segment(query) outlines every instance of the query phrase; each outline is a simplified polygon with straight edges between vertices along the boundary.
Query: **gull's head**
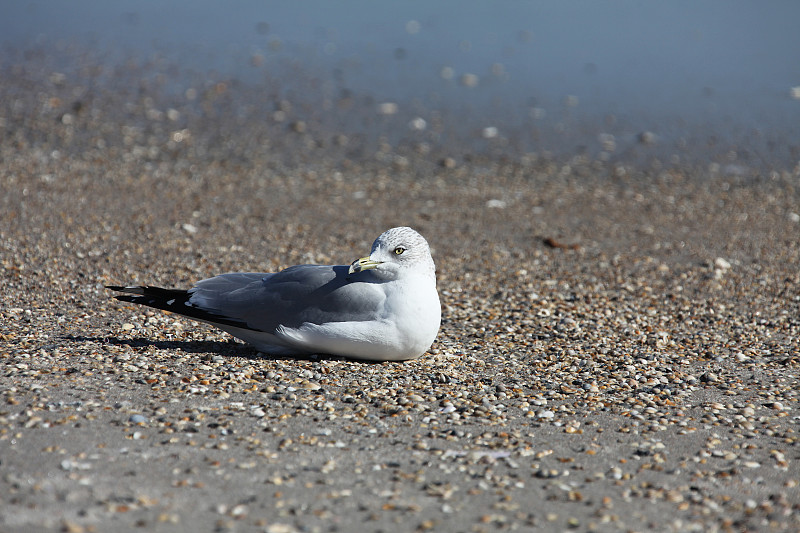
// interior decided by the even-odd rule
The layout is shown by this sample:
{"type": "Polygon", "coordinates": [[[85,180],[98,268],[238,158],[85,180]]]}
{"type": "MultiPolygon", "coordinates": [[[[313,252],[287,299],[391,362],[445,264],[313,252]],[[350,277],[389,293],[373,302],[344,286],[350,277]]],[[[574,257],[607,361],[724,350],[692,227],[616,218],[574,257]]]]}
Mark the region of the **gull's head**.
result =
{"type": "Polygon", "coordinates": [[[435,279],[435,267],[427,241],[418,232],[408,227],[396,227],[388,230],[381,234],[373,243],[370,255],[357,260],[352,263],[349,270],[350,274],[372,269],[377,276],[386,279],[395,279],[407,272],[424,273],[435,279]]]}

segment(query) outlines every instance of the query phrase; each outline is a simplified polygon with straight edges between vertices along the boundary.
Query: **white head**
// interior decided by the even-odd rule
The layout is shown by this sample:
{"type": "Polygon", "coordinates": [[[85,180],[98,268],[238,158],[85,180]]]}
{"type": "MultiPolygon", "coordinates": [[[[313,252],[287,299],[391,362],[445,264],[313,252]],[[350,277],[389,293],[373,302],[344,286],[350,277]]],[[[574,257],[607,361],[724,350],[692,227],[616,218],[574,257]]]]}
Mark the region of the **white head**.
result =
{"type": "Polygon", "coordinates": [[[403,271],[412,270],[417,273],[427,273],[430,277],[435,279],[435,267],[427,241],[418,232],[408,227],[395,227],[384,232],[373,243],[370,255],[353,262],[350,268],[350,273],[359,272],[365,270],[373,270],[376,275],[385,279],[394,279],[402,275],[403,271]]]}

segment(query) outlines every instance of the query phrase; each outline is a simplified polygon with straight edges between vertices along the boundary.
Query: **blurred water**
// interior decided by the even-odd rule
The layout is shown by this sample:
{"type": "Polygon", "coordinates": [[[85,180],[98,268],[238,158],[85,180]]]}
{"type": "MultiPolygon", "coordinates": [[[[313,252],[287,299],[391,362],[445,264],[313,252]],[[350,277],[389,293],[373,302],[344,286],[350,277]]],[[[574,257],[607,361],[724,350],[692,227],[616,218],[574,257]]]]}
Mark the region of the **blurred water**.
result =
{"type": "Polygon", "coordinates": [[[207,0],[191,2],[110,2],[86,0],[70,2],[6,2],[0,9],[0,33],[6,62],[19,57],[14,52],[40,46],[47,53],[68,43],[81,43],[111,65],[133,56],[179,65],[174,81],[180,90],[182,72],[212,72],[215,78],[230,77],[256,86],[268,78],[277,95],[318,103],[321,115],[330,103],[349,95],[367,95],[373,103],[397,102],[396,125],[378,133],[396,141],[410,134],[405,124],[418,117],[420,129],[430,129],[437,121],[446,123],[431,140],[458,143],[465,151],[497,148],[523,152],[549,151],[557,155],[584,153],[594,157],[623,157],[628,151],[645,149],[664,157],[676,154],[684,160],[731,162],[744,165],[793,166],[800,158],[800,99],[792,98],[791,87],[800,86],[800,1],[759,2],[730,0],[647,2],[629,0],[478,2],[474,1],[330,2],[319,1],[287,2],[241,1],[222,4],[207,0]]]}

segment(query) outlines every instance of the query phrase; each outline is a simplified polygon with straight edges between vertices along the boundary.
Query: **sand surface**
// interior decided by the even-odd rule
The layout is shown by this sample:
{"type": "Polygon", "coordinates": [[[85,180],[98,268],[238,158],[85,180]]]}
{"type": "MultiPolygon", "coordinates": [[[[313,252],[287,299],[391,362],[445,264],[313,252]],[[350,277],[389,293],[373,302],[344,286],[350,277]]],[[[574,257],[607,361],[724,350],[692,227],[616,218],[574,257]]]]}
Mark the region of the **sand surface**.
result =
{"type": "Polygon", "coordinates": [[[646,158],[607,161],[461,152],[442,145],[390,143],[291,119],[294,107],[278,102],[284,115],[258,112],[263,103],[235,85],[209,85],[184,99],[164,100],[156,82],[136,84],[138,73],[118,74],[118,87],[106,94],[88,90],[91,64],[72,77],[21,69],[0,83],[0,280],[0,531],[265,531],[270,533],[344,531],[797,531],[800,527],[800,176],[792,168],[728,172],[715,164],[669,165],[646,158]],[[444,322],[428,354],[412,362],[368,364],[327,357],[273,359],[203,325],[114,301],[103,285],[134,282],[186,288],[196,280],[229,271],[274,271],[297,263],[347,263],[366,254],[375,236],[396,225],[411,225],[429,240],[437,266],[444,322]]]}

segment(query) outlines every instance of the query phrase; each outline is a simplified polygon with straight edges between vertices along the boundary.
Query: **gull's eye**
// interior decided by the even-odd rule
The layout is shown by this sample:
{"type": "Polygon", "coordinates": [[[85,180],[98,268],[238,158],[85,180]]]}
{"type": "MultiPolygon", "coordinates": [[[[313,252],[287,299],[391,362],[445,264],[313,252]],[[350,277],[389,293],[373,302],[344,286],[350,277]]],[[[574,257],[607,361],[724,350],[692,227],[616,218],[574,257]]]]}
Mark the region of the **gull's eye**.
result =
{"type": "Polygon", "coordinates": [[[400,255],[404,253],[406,250],[405,248],[401,247],[396,247],[394,250],[394,254],[396,255],[400,255]]]}

